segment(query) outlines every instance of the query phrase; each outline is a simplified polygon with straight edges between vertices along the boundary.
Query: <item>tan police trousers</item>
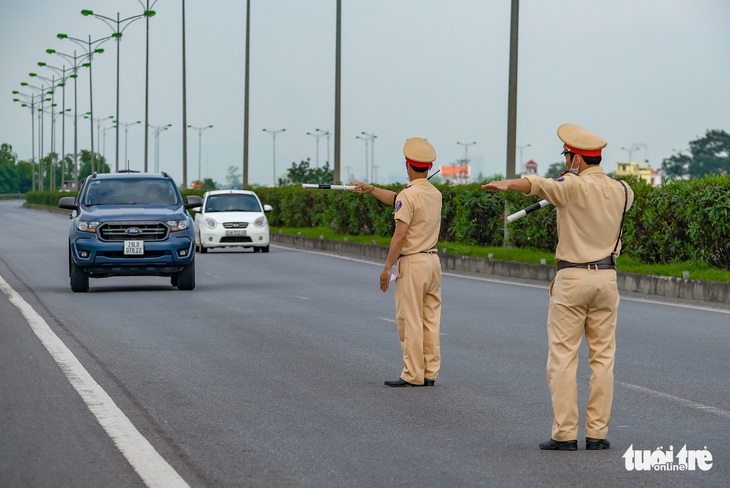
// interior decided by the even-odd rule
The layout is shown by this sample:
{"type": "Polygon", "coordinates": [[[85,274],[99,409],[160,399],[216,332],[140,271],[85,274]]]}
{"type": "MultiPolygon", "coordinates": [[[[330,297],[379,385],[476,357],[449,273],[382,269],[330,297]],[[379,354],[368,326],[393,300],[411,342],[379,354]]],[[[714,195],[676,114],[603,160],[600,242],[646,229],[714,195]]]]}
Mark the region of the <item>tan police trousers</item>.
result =
{"type": "Polygon", "coordinates": [[[550,302],[547,327],[549,348],[547,364],[547,380],[551,395],[554,414],[552,438],[558,441],[576,440],[578,435],[579,412],[578,407],[577,371],[579,350],[583,335],[586,337],[591,375],[585,425],[586,437],[605,439],[607,435],[613,399],[615,336],[619,298],[616,281],[616,271],[579,268],[568,268],[559,270],[550,288],[550,302]]]}
{"type": "Polygon", "coordinates": [[[425,378],[437,380],[441,362],[440,351],[441,281],[441,267],[438,255],[434,253],[417,253],[399,258],[396,268],[395,297],[397,330],[400,338],[404,364],[404,368],[400,378],[412,384],[422,385],[425,378]]]}

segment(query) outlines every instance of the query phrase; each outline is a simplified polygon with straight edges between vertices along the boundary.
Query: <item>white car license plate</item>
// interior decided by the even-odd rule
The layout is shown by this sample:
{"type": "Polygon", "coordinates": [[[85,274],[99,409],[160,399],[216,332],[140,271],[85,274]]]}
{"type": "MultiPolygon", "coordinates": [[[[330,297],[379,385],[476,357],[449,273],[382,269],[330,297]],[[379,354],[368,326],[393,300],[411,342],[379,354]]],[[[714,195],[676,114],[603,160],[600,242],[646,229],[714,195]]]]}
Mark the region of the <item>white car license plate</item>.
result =
{"type": "Polygon", "coordinates": [[[139,241],[133,240],[124,241],[124,255],[144,255],[144,241],[138,240],[139,241]]]}
{"type": "Polygon", "coordinates": [[[226,236],[245,236],[247,235],[247,231],[245,230],[226,230],[225,233],[226,236]]]}

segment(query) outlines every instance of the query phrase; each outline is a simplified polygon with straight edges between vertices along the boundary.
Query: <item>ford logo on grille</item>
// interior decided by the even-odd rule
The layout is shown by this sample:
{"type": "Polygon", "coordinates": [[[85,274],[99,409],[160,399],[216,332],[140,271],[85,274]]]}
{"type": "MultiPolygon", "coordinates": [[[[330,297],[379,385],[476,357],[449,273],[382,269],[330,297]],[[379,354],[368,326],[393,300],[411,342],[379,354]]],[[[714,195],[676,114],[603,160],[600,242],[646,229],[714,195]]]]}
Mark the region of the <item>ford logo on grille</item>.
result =
{"type": "Polygon", "coordinates": [[[131,227],[127,229],[125,233],[128,235],[138,235],[142,233],[142,230],[139,228],[135,227],[131,227]]]}

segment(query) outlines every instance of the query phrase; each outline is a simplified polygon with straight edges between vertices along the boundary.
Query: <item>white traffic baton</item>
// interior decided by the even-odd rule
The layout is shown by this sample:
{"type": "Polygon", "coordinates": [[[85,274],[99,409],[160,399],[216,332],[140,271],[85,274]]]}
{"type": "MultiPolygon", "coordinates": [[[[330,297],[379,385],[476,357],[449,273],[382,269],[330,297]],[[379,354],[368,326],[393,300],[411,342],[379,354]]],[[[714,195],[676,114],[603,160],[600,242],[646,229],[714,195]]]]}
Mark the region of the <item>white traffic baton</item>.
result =
{"type": "Polygon", "coordinates": [[[319,184],[307,184],[303,183],[301,188],[312,189],[338,190],[349,191],[354,191],[356,187],[351,185],[341,185],[319,184]]]}
{"type": "Polygon", "coordinates": [[[504,220],[508,223],[513,222],[537,210],[546,206],[551,205],[551,203],[546,200],[542,200],[538,202],[529,206],[524,209],[510,215],[504,220]]]}

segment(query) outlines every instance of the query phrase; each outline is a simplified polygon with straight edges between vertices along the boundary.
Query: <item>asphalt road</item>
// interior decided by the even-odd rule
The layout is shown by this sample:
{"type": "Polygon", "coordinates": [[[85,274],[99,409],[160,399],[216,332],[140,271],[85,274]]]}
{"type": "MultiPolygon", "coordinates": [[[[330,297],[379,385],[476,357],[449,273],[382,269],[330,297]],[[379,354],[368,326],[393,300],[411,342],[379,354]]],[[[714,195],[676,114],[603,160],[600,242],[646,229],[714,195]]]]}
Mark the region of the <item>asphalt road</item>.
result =
{"type": "MultiPolygon", "coordinates": [[[[615,400],[610,434],[612,450],[586,451],[568,452],[543,452],[536,446],[549,437],[552,414],[545,378],[547,286],[447,275],[443,278],[442,371],[435,388],[389,389],[382,381],[397,378],[402,366],[394,319],[393,292],[378,291],[379,264],[273,246],[268,254],[224,249],[197,256],[197,289],[179,292],[163,277],[93,279],[88,294],[73,294],[68,286],[66,215],[23,209],[20,201],[1,201],[0,210],[0,366],[0,485],[4,487],[173,486],[175,482],[202,487],[472,487],[493,486],[730,486],[730,314],[728,310],[623,298],[619,318],[615,400]],[[626,450],[679,452],[685,444],[688,451],[713,458],[708,471],[627,471],[626,450]]],[[[580,403],[585,405],[589,375],[584,346],[579,369],[580,403]]]]}

